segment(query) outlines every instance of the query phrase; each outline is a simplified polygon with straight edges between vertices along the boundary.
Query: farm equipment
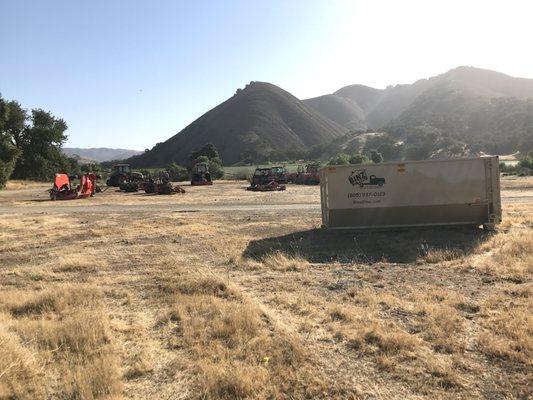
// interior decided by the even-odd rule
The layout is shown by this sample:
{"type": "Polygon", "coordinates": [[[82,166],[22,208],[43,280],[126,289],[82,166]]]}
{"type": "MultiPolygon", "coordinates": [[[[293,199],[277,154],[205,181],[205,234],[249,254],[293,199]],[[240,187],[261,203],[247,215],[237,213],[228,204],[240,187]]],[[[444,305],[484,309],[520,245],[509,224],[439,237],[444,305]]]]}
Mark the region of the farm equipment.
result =
{"type": "Polygon", "coordinates": [[[279,184],[283,185],[287,183],[287,175],[284,167],[280,166],[276,166],[274,167],[256,168],[256,169],[252,177],[251,182],[252,186],[259,184],[264,184],[265,180],[271,181],[274,180],[279,184]]]}
{"type": "Polygon", "coordinates": [[[191,186],[202,185],[212,185],[213,183],[211,179],[211,176],[208,169],[208,164],[204,162],[205,163],[196,163],[193,168],[191,178],[191,186]]]}
{"type": "Polygon", "coordinates": [[[143,183],[143,182],[138,181],[134,180],[128,180],[122,182],[119,187],[120,191],[129,192],[136,192],[142,187],[143,183]]]}
{"type": "Polygon", "coordinates": [[[252,178],[250,187],[247,188],[247,190],[254,191],[281,191],[286,189],[285,182],[286,182],[286,178],[283,167],[275,167],[271,168],[258,168],[256,169],[252,178]],[[279,168],[282,168],[281,175],[282,175],[283,183],[279,181],[280,177],[280,173],[279,168]]]}
{"type": "Polygon", "coordinates": [[[148,194],[168,194],[185,193],[185,191],[182,187],[178,185],[174,185],[170,182],[168,173],[164,172],[165,173],[160,173],[158,178],[154,179],[150,178],[145,182],[143,184],[144,191],[148,194]]]}
{"type": "Polygon", "coordinates": [[[271,167],[273,173],[278,184],[283,184],[283,185],[287,183],[287,176],[285,168],[282,166],[273,166],[275,167],[271,167]]]}
{"type": "Polygon", "coordinates": [[[49,191],[51,200],[64,200],[79,199],[93,196],[97,191],[98,187],[96,183],[98,177],[93,173],[87,173],[79,176],[80,182],[74,189],[72,186],[71,179],[75,179],[77,176],[72,176],[62,173],[55,174],[53,187],[49,191]]]}
{"type": "Polygon", "coordinates": [[[107,179],[106,184],[108,186],[120,187],[124,182],[130,182],[134,181],[140,183],[145,179],[141,173],[131,171],[131,166],[128,164],[118,164],[114,165],[109,179],[107,179]]]}
{"type": "Polygon", "coordinates": [[[287,176],[288,181],[295,184],[308,185],[318,185],[320,182],[319,174],[318,172],[320,165],[317,163],[310,163],[305,166],[299,165],[296,173],[291,174],[287,176]]]}

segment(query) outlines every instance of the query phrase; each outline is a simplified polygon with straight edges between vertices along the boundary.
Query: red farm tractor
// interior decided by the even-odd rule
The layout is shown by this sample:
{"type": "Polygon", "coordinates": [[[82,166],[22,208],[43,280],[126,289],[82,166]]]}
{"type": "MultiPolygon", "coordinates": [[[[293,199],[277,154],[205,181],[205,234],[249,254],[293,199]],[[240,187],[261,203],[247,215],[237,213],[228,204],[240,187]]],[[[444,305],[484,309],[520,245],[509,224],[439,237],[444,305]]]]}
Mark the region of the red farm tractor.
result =
{"type": "Polygon", "coordinates": [[[197,163],[193,166],[191,176],[191,186],[202,185],[211,185],[213,184],[210,173],[208,168],[208,164],[204,162],[200,163],[197,163]]]}
{"type": "Polygon", "coordinates": [[[251,180],[251,185],[246,189],[252,191],[281,191],[286,189],[285,182],[286,184],[286,177],[285,172],[283,167],[269,167],[265,168],[257,168],[254,173],[251,180]]]}
{"type": "Polygon", "coordinates": [[[289,181],[295,184],[306,185],[318,185],[320,182],[319,176],[319,172],[320,164],[315,162],[316,163],[310,163],[305,166],[301,165],[302,164],[298,165],[297,172],[289,175],[289,181]]]}

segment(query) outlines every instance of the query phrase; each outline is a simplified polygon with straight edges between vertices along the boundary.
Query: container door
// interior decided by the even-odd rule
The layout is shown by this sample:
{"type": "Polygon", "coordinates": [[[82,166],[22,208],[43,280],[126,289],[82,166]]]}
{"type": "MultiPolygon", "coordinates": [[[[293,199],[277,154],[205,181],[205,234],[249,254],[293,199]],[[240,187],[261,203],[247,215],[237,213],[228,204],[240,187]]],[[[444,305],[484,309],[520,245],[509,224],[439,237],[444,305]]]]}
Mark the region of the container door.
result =
{"type": "Polygon", "coordinates": [[[325,170],[321,170],[320,173],[320,184],[321,200],[322,222],[323,227],[329,227],[329,219],[328,192],[327,188],[328,184],[327,174],[325,170]]]}

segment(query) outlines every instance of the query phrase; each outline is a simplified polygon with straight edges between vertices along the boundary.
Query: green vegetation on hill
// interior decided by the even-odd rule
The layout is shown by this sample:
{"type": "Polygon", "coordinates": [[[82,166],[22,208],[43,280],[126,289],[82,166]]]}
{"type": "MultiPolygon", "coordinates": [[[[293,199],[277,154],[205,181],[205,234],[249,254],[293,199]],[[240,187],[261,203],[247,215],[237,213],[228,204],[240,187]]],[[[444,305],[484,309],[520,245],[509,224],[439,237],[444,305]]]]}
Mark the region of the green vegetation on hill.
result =
{"type": "Polygon", "coordinates": [[[339,96],[335,94],[331,94],[305,100],[304,103],[317,110],[326,117],[351,130],[358,130],[365,129],[368,127],[365,121],[365,115],[363,109],[360,108],[358,104],[351,99],[339,96]]]}
{"type": "Polygon", "coordinates": [[[533,175],[533,151],[531,151],[523,157],[514,165],[510,165],[504,162],[500,162],[500,169],[503,173],[508,174],[523,176],[533,175]]]}
{"type": "Polygon", "coordinates": [[[329,103],[312,99],[305,101],[320,113],[340,124],[349,127],[346,122],[351,114],[364,115],[357,121],[371,130],[384,130],[392,135],[393,140],[380,150],[386,160],[398,159],[400,155],[407,159],[419,159],[433,157],[463,156],[483,152],[500,154],[518,151],[524,154],[533,148],[533,79],[514,78],[497,72],[469,67],[460,67],[432,78],[420,80],[410,85],[399,85],[382,90],[370,88],[360,85],[352,85],[338,90],[332,97],[350,100],[343,105],[353,104],[353,110],[338,108],[337,114],[331,112],[329,103]]]}
{"type": "Polygon", "coordinates": [[[255,162],[271,158],[290,157],[292,152],[306,151],[315,145],[327,142],[343,135],[349,130],[324,117],[289,93],[269,83],[253,82],[227,100],[200,117],[176,135],[141,155],[130,158],[129,162],[138,167],[149,167],[166,165],[171,162],[184,165],[188,162],[190,153],[208,143],[215,145],[225,163],[231,165],[246,160],[255,162]]]}
{"type": "Polygon", "coordinates": [[[267,83],[253,82],[224,102],[199,118],[175,136],[144,153],[129,160],[136,167],[164,166],[172,162],[183,165],[190,163],[189,154],[208,143],[214,143],[227,165],[240,165],[308,159],[327,161],[342,154],[362,154],[369,159],[379,153],[384,161],[407,160],[469,156],[482,153],[508,153],[519,151],[524,155],[533,148],[533,80],[511,77],[497,72],[468,67],[460,67],[437,76],[406,84],[377,89],[362,85],[345,86],[334,93],[302,101],[276,86],[267,83]]]}
{"type": "Polygon", "coordinates": [[[483,151],[496,154],[504,154],[519,151],[526,153],[533,148],[533,107],[531,99],[525,100],[514,98],[490,98],[475,97],[465,94],[458,95],[453,89],[443,87],[426,94],[422,97],[397,119],[384,128],[397,137],[403,137],[418,130],[432,130],[438,138],[447,138],[459,145],[467,145],[471,152],[483,151]]]}

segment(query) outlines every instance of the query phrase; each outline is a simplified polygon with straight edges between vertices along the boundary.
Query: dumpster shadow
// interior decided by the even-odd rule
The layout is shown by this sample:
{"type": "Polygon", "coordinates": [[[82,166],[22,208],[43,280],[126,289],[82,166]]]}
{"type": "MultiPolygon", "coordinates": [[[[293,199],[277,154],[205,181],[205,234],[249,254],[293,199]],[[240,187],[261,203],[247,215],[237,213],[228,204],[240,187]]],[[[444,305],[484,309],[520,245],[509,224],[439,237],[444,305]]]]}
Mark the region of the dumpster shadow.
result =
{"type": "Polygon", "coordinates": [[[344,263],[350,262],[371,263],[382,261],[397,263],[409,263],[415,261],[428,250],[450,250],[456,252],[459,256],[469,254],[481,243],[487,240],[493,234],[477,227],[434,227],[430,228],[407,229],[391,231],[371,231],[329,230],[319,229],[297,232],[281,236],[250,241],[242,256],[259,259],[278,251],[290,256],[300,256],[311,262],[323,263],[336,261],[344,263]]]}

